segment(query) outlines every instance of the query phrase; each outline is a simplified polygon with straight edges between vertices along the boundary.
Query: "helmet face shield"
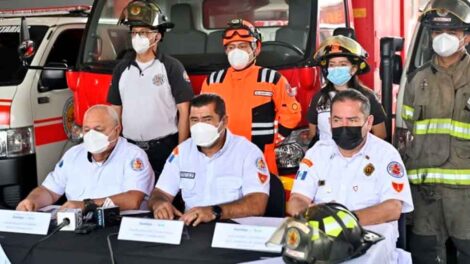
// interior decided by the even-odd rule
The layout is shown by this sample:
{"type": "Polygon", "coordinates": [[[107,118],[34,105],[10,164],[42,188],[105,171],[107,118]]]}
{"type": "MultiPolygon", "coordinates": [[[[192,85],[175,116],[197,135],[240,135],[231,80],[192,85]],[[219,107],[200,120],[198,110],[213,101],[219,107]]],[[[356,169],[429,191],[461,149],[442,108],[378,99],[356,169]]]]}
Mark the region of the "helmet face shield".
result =
{"type": "Polygon", "coordinates": [[[421,17],[421,22],[431,30],[456,29],[461,29],[467,31],[470,29],[470,5],[460,0],[439,0],[441,1],[434,0],[431,4],[428,9],[424,11],[421,17]]]}

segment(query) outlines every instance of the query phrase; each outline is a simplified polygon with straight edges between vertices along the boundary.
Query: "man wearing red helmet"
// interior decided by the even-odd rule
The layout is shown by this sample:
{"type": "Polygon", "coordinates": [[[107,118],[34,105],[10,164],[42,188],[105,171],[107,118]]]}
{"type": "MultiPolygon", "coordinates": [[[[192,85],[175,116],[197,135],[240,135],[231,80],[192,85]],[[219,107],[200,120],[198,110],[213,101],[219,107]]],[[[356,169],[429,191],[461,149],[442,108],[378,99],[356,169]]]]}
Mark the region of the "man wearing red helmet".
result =
{"type": "Polygon", "coordinates": [[[223,44],[231,67],[211,73],[204,82],[202,88],[202,93],[217,93],[226,101],[228,115],[230,116],[228,127],[235,134],[242,135],[255,144],[263,151],[269,167],[272,173],[277,174],[277,169],[274,149],[276,144],[280,143],[301,120],[301,107],[295,98],[295,94],[286,79],[277,71],[255,65],[256,59],[261,50],[261,34],[251,23],[242,19],[234,19],[229,22],[229,26],[225,31],[223,37],[223,44]]]}

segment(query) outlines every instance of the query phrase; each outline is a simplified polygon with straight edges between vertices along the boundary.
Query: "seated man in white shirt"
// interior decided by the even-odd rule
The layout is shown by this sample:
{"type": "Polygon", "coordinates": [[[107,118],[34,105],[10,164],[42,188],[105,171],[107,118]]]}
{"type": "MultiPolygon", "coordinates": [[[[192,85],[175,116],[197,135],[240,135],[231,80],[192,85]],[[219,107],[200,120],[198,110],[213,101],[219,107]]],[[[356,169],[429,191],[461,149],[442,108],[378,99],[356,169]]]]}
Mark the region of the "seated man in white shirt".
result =
{"type": "Polygon", "coordinates": [[[102,105],[95,105],[85,113],[83,125],[84,143],[75,146],[66,152],[53,171],[47,176],[42,185],[36,188],[22,201],[17,205],[17,210],[28,211],[35,211],[45,206],[53,204],[65,193],[67,201],[61,208],[79,208],[84,209],[86,203],[102,206],[107,197],[122,210],[139,209],[144,201],[147,200],[153,188],[154,174],[144,151],[120,136],[121,127],[118,115],[110,106],[102,105]]]}
{"type": "Polygon", "coordinates": [[[370,113],[370,105],[367,98],[355,90],[349,89],[337,94],[332,101],[332,107],[330,120],[333,134],[333,141],[319,141],[306,154],[300,165],[287,207],[288,214],[294,215],[313,203],[337,202],[346,206],[358,216],[361,225],[371,225],[395,221],[399,218],[401,213],[412,212],[413,206],[409,184],[403,163],[396,149],[388,143],[369,133],[373,123],[373,117],[370,113]]]}
{"type": "Polygon", "coordinates": [[[175,148],[166,163],[150,199],[149,206],[157,219],[173,219],[178,216],[188,225],[192,224],[195,226],[202,222],[209,222],[215,220],[251,216],[260,216],[264,214],[269,194],[269,172],[262,153],[258,147],[243,137],[232,134],[227,128],[228,119],[223,99],[216,94],[203,94],[196,97],[191,101],[190,114],[191,137],[175,148]],[[180,189],[186,206],[184,214],[176,209],[172,204],[174,197],[180,189]]]}

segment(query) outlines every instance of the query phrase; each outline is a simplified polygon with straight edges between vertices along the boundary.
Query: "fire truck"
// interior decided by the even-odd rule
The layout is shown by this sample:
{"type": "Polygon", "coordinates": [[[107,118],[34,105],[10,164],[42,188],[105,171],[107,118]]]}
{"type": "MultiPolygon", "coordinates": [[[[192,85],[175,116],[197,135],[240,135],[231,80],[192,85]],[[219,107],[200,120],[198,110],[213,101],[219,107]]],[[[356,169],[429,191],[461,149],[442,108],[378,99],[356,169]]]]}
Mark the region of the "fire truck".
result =
{"type": "MultiPolygon", "coordinates": [[[[401,0],[397,1],[381,0],[376,1],[364,0],[265,0],[258,1],[248,0],[184,0],[180,1],[162,0],[157,3],[175,26],[172,30],[166,33],[158,48],[182,62],[189,74],[195,93],[199,93],[202,83],[209,72],[229,66],[222,44],[222,34],[228,20],[238,17],[252,21],[260,29],[263,39],[261,53],[257,59],[257,65],[278,70],[286,77],[297,93],[296,98],[302,105],[302,113],[304,117],[312,97],[322,86],[321,72],[312,59],[314,52],[323,39],[334,34],[342,34],[355,35],[369,52],[372,71],[362,79],[366,84],[380,92],[379,63],[379,42],[381,37],[388,35],[407,36],[413,26],[406,21],[415,21],[418,0],[401,0]]],[[[76,65],[66,73],[68,85],[73,92],[74,100],[75,128],[81,127],[84,113],[92,104],[105,103],[113,69],[126,52],[132,49],[128,27],[118,24],[119,15],[130,0],[95,0],[76,65]]],[[[285,189],[290,191],[298,164],[308,146],[306,123],[305,117],[299,126],[276,150],[278,166],[285,189]]],[[[71,136],[79,139],[79,129],[72,129],[77,132],[71,136]]]]}
{"type": "Polygon", "coordinates": [[[72,94],[67,85],[63,69],[75,65],[90,6],[65,6],[67,7],[6,10],[0,10],[0,169],[0,207],[15,207],[19,200],[28,194],[30,190],[43,181],[46,176],[52,169],[67,147],[68,135],[73,119],[72,94]]]}

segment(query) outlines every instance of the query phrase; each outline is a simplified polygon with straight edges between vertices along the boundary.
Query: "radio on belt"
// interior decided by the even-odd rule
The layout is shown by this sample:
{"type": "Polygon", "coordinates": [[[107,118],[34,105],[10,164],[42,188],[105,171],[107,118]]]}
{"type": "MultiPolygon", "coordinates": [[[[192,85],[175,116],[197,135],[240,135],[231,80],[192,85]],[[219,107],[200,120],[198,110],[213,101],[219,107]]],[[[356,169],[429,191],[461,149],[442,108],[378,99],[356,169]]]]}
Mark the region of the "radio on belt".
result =
{"type": "Polygon", "coordinates": [[[73,208],[67,208],[57,212],[57,225],[59,225],[63,222],[65,218],[68,218],[70,222],[71,223],[61,229],[61,231],[73,231],[82,224],[82,211],[81,209],[73,208]]]}

